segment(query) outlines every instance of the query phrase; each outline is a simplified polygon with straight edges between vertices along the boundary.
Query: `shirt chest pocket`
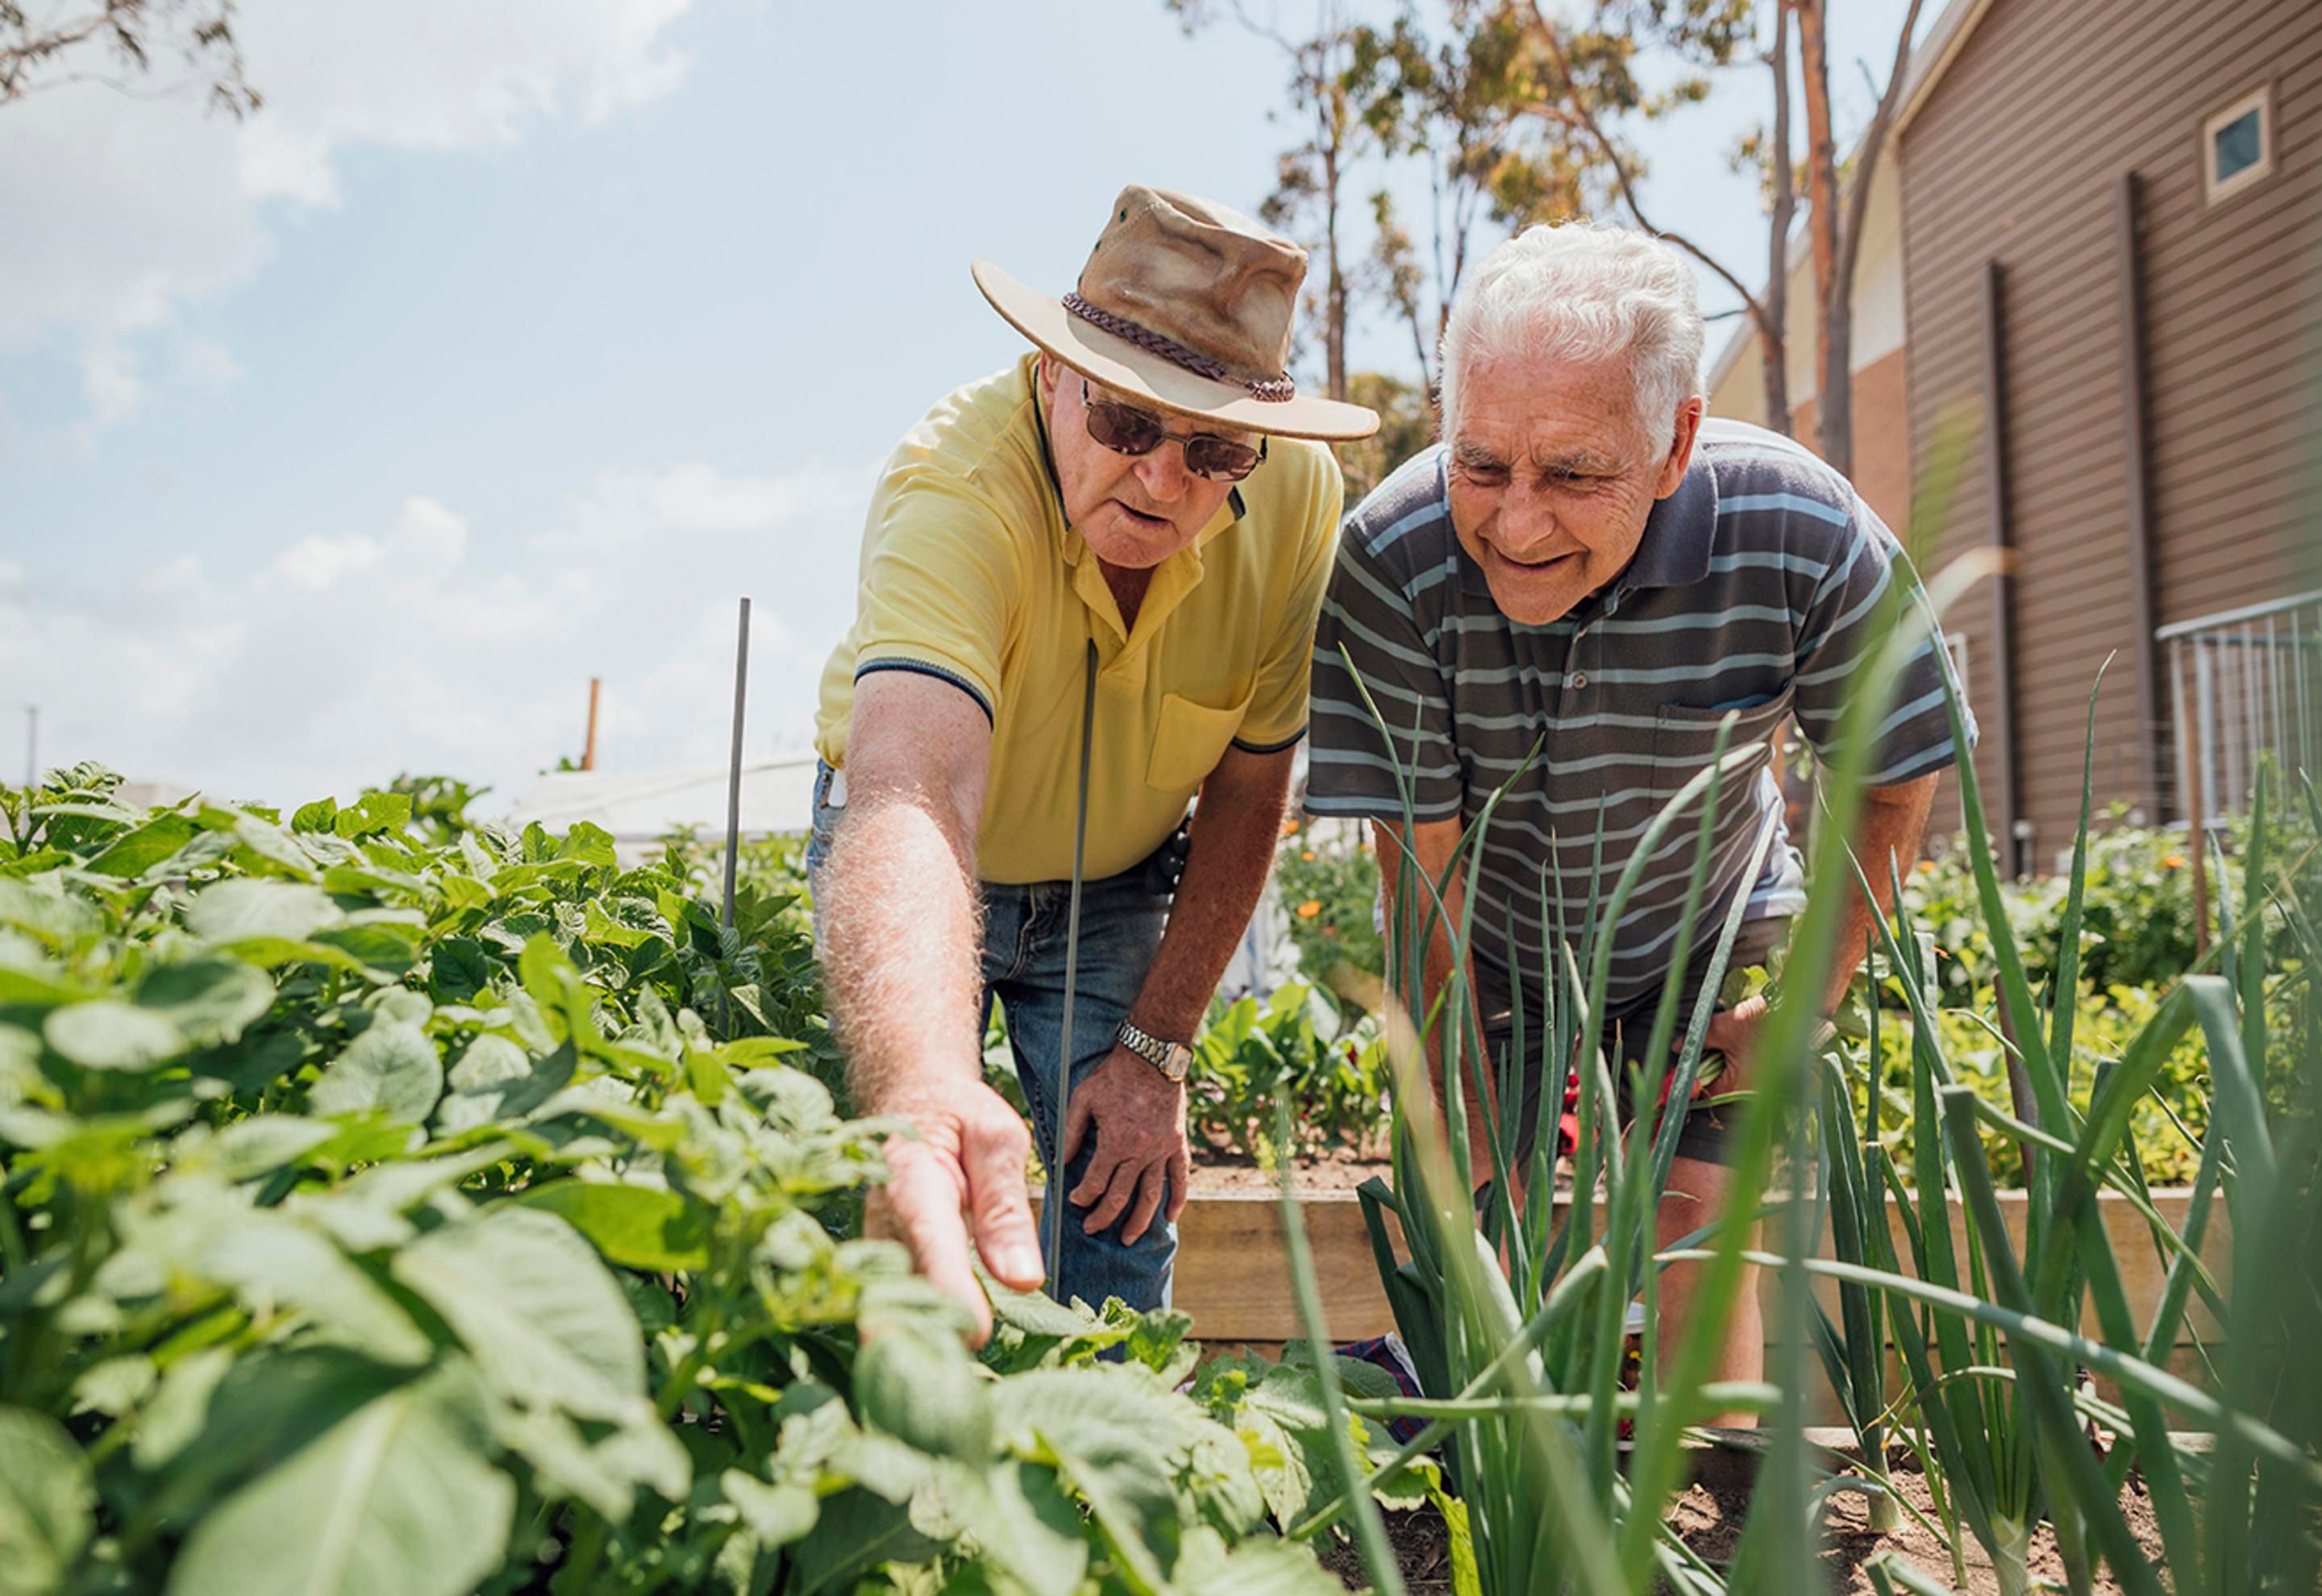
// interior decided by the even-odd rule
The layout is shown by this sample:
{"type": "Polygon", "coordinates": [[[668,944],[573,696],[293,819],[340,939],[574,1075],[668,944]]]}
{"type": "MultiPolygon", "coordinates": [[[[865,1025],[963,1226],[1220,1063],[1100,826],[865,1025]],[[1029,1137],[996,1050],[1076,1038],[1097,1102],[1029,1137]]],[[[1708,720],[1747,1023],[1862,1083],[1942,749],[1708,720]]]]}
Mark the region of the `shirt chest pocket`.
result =
{"type": "Polygon", "coordinates": [[[1220,707],[1208,705],[1176,693],[1165,694],[1148,761],[1147,785],[1162,790],[1189,792],[1199,785],[1214,768],[1241,725],[1252,694],[1244,693],[1238,702],[1220,707]]]}
{"type": "Polygon", "coordinates": [[[1742,758],[1751,771],[1767,762],[1770,743],[1792,708],[1792,695],[1786,691],[1772,700],[1731,711],[1670,705],[1659,708],[1654,737],[1654,762],[1662,785],[1681,784],[1682,778],[1708,765],[1716,744],[1718,732],[1730,712],[1734,723],[1726,745],[1729,755],[1742,758]]]}

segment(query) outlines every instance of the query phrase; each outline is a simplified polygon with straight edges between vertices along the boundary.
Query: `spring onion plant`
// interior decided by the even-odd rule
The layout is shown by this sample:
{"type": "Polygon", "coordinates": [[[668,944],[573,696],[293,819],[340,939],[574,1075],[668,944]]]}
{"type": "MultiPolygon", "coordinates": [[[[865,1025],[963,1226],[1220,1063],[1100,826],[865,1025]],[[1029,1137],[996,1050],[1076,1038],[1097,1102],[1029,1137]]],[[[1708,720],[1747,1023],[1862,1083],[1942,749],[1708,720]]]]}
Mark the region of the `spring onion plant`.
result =
{"type": "MultiPolygon", "coordinates": [[[[1967,565],[1922,587],[1901,561],[1881,647],[1858,672],[1822,782],[1808,895],[1739,1117],[1730,1201],[1687,1243],[1654,1254],[1653,1223],[1675,1152],[1678,1116],[1648,1109],[1623,1131],[1600,1044],[1611,948],[1597,928],[1616,924],[1647,858],[1696,828],[1677,968],[1709,940],[1709,978],[1689,1015],[1666,992],[1653,1020],[1654,1058],[1677,1049],[1670,1103],[1688,1101],[1742,911],[1700,922],[1712,820],[1724,786],[1756,752],[1726,747],[1667,805],[1623,862],[1597,836],[1586,924],[1552,926],[1535,1013],[1518,1012],[1508,1057],[1486,1060],[1467,965],[1476,898],[1454,890],[1460,862],[1483,845],[1502,793],[1485,803],[1444,871],[1430,878],[1412,851],[1406,777],[1397,923],[1389,926],[1390,1049],[1395,1071],[1393,1181],[1360,1193],[1385,1287],[1427,1397],[1347,1402],[1362,1416],[1425,1418],[1405,1456],[1440,1442],[1461,1498],[1480,1592],[1794,1591],[1815,1587],[1821,1515],[1841,1490],[1892,1500],[1885,1446],[1903,1414],[1944,1522],[1980,1541],[2008,1595],[2027,1591],[2034,1529],[2050,1525],[2074,1592],[2107,1571],[2123,1590],[2158,1596],[2313,1591],[2322,1560],[2322,1063],[2314,847],[2281,857],[2263,798],[2216,971],[2188,975],[2125,1050],[2081,1088],[2071,1070],[2091,780],[2087,778],[2055,978],[2038,1001],[2002,902],[1971,758],[1959,763],[1961,805],[2007,1039],[2031,1090],[2014,1112],[1977,1099],[1946,1056],[1933,961],[1902,900],[1897,861],[1856,861],[1848,851],[1873,743],[1906,663],[1933,634],[1943,605],[1990,572],[1967,565]],[[1866,1121],[1854,1120],[1851,1083],[1808,1044],[1848,896],[1869,895],[1874,870],[1895,889],[1872,934],[1909,1026],[1909,1124],[1897,1151],[1879,1138],[1876,1073],[1866,1121]],[[1739,1407],[1771,1420],[1749,1522],[1730,1566],[1712,1568],[1666,1526],[1694,1426],[1739,1407]],[[2172,1230],[2144,1191],[2129,1110],[2189,1036],[2207,1050],[2214,1091],[2190,1210],[2172,1230]],[[1763,1385],[1708,1384],[1714,1342],[1752,1264],[1775,1272],[1774,1363],[1763,1385]],[[2108,1190],[2144,1218],[2169,1269],[2159,1303],[2138,1323],[2098,1199],[2108,1190]],[[1860,1473],[1832,1478],[1805,1443],[1805,1400],[1815,1345],[1863,1445],[1860,1473]],[[1678,1343],[1659,1356],[1656,1275],[1675,1262],[1701,1263],[1696,1311],[1678,1343]],[[2031,1166],[2021,1237],[2004,1220],[1981,1135],[2015,1140],[2031,1166]],[[2209,1381],[2181,1378],[2168,1361],[2197,1295],[2220,1328],[2209,1381]],[[1577,1060],[1578,1117],[1569,1208],[1554,1203],[1560,1084],[1577,1060]],[[2133,1468],[2155,1503],[2165,1576],[2129,1529],[2120,1495],[2133,1468]],[[1639,1390],[1619,1389],[1628,1309],[1643,1300],[1648,1338],[1639,1390]],[[2218,1199],[2232,1235],[2229,1288],[2200,1261],[2218,1199]],[[1451,973],[1430,1003],[1423,952],[1440,932],[1452,947],[1451,973]],[[1525,1061],[1544,1071],[1535,1124],[1516,1124],[1525,1061]],[[2270,1012],[2292,1013],[2298,1049],[2271,1051],[2270,1012]],[[1838,1287],[1839,1319],[1823,1318],[1808,1290],[1817,1277],[1838,1287]],[[1901,1355],[1900,1389],[1888,1391],[1882,1360],[1889,1340],[1901,1355]],[[2108,1456],[2090,1444],[2091,1418],[2118,1436],[2108,1456]],[[1442,1062],[1440,1108],[1427,1070],[1431,1049],[1442,1062]],[[2117,1394],[2091,1395],[2083,1369],[2117,1394]]],[[[1880,1589],[1942,1590],[1934,1577],[1889,1552],[1868,1567],[1880,1589]]],[[[1963,442],[1952,441],[1920,499],[1937,520],[1963,442]]],[[[1294,1529],[1313,1534],[1394,1465],[1353,1479],[1338,1502],[1294,1529]]],[[[2322,807],[2303,775],[2282,784],[2322,832],[2322,807]]],[[[1947,679],[1955,743],[1968,747],[1966,710],[1947,679]]],[[[1966,1572],[1953,1528],[1952,1583],[1966,1572]]]]}

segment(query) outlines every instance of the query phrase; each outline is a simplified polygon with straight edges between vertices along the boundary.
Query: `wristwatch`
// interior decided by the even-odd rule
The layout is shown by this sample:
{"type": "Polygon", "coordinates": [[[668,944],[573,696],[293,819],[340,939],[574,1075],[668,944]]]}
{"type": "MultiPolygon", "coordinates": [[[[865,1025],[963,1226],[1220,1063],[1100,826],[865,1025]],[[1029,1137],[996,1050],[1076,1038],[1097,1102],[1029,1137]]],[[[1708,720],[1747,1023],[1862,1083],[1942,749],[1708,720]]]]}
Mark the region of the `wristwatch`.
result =
{"type": "Polygon", "coordinates": [[[1123,1021],[1117,1033],[1117,1043],[1153,1064],[1169,1081],[1180,1083],[1185,1081],[1193,1057],[1192,1050],[1184,1044],[1165,1041],[1152,1036],[1131,1023],[1123,1021]]]}

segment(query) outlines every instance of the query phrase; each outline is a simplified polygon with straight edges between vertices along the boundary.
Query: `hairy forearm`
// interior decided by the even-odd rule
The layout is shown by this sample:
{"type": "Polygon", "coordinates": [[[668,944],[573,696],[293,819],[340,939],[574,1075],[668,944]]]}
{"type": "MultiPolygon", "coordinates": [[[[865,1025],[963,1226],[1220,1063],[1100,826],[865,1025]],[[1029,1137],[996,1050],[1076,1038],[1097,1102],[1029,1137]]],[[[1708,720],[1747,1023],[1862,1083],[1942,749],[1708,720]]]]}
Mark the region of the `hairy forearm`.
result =
{"type": "Polygon", "coordinates": [[[1192,1040],[1267,881],[1285,807],[1292,767],[1288,754],[1260,756],[1231,753],[1203,787],[1192,829],[1186,864],[1165,934],[1130,1013],[1130,1020],[1150,1035],[1175,1041],[1192,1040]]]}
{"type": "Polygon", "coordinates": [[[1871,898],[1866,899],[1858,883],[1848,893],[1839,928],[1829,979],[1824,988],[1819,1013],[1833,1015],[1843,1002],[1853,976],[1861,964],[1874,927],[1873,901],[1881,915],[1892,911],[1895,878],[1909,871],[1918,857],[1937,780],[1932,776],[1898,786],[1867,789],[1856,828],[1854,853],[1870,886],[1871,898]]]}
{"type": "Polygon", "coordinates": [[[938,804],[896,793],[857,805],[840,825],[822,880],[827,968],[833,1021],[848,1052],[851,1086],[861,1107],[872,1112],[899,1111],[922,1092],[981,1080],[980,975],[981,898],[975,888],[972,843],[938,804]]]}

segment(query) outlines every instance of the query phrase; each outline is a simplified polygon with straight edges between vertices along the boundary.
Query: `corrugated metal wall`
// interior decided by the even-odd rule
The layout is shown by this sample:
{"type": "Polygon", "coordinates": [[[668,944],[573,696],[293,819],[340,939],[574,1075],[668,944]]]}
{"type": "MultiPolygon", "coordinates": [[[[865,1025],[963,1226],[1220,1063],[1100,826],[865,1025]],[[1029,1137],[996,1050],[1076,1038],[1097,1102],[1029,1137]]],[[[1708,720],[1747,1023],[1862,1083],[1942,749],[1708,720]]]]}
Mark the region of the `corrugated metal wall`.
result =
{"type": "MultiPolygon", "coordinates": [[[[2322,5],[2312,0],[1996,0],[1902,136],[1913,455],[1923,465],[1945,413],[1982,402],[1985,351],[1980,283],[1987,261],[2003,266],[2009,530],[2016,551],[2015,684],[2018,812],[2035,826],[2032,854],[2043,866],[2068,842],[2077,810],[2088,692],[2105,655],[2119,649],[2098,715],[2098,795],[2137,795],[2148,738],[2167,739],[2168,687],[2161,680],[2159,727],[2138,724],[2129,534],[2131,493],[2117,199],[2122,175],[2139,176],[2155,620],[2163,624],[2287,593],[2293,539],[2311,537],[2315,508],[2299,501],[2306,449],[2322,427],[2313,377],[2322,295],[2322,5]],[[2200,132],[2208,116],[2268,83],[2273,91],[2274,174],[2214,205],[2204,199],[2200,132]]],[[[1985,440],[1979,440],[1949,517],[1945,557],[1988,541],[1985,440]]],[[[1992,606],[1979,592],[1953,614],[1969,643],[1987,729],[1994,732],[1992,606]]]]}

